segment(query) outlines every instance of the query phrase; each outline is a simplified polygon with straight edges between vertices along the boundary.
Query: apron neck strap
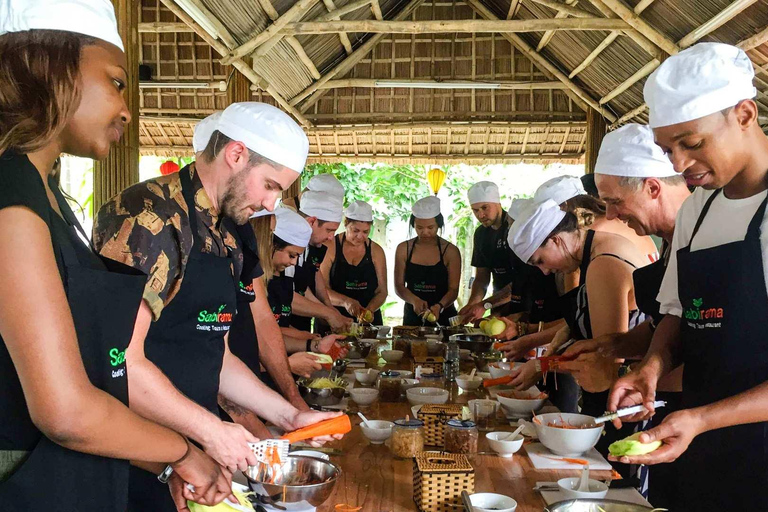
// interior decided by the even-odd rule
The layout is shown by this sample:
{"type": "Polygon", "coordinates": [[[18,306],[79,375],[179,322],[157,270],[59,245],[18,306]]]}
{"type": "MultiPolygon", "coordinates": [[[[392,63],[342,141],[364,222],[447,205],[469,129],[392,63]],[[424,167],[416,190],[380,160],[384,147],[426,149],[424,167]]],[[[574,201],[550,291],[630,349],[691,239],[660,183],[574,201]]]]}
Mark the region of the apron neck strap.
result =
{"type": "Polygon", "coordinates": [[[768,194],[765,199],[761,203],[751,221],[748,227],[747,234],[745,238],[759,238],[760,234],[760,229],[765,213],[768,202],[768,194]]]}
{"type": "Polygon", "coordinates": [[[182,194],[186,204],[188,212],[188,216],[190,227],[192,232],[194,248],[198,250],[202,249],[202,242],[199,236],[197,221],[197,213],[191,176],[190,175],[191,167],[185,167],[179,171],[180,173],[180,181],[182,190],[182,194]]]}
{"type": "Polygon", "coordinates": [[[590,263],[591,259],[591,252],[594,235],[595,231],[590,228],[587,232],[584,244],[582,256],[582,261],[580,266],[579,286],[586,284],[586,279],[587,269],[590,263]]]}
{"type": "Polygon", "coordinates": [[[690,238],[689,245],[691,244],[701,225],[716,196],[720,193],[722,189],[717,189],[709,198],[706,202],[698,218],[693,230],[692,234],[690,238]]]}

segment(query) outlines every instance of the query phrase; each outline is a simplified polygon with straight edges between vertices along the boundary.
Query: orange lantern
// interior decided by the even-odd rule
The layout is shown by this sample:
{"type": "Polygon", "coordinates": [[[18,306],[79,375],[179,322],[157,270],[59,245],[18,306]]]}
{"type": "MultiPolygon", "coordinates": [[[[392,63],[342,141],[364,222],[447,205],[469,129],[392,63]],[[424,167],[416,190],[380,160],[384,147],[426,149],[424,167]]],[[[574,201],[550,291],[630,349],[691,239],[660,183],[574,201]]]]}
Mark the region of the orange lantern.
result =
{"type": "Polygon", "coordinates": [[[180,169],[179,165],[173,161],[169,160],[160,165],[160,169],[161,175],[165,176],[179,171],[180,169]]]}
{"type": "Polygon", "coordinates": [[[434,168],[428,172],[427,176],[427,180],[430,188],[435,196],[443,184],[446,178],[446,174],[443,170],[438,168],[434,168]]]}

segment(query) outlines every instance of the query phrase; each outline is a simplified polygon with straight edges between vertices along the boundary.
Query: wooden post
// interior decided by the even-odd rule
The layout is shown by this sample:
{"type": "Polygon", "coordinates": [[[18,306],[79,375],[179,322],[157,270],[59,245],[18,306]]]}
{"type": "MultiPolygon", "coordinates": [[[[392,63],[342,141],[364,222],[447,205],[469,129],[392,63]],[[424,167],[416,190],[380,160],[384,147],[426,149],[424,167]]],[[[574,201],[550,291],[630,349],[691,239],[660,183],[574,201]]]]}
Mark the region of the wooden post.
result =
{"type": "Polygon", "coordinates": [[[589,174],[594,173],[595,164],[597,159],[598,152],[604,137],[607,132],[607,126],[606,121],[600,113],[593,109],[587,110],[587,126],[586,130],[587,138],[585,152],[585,172],[589,174]]]}
{"type": "Polygon", "coordinates": [[[125,129],[124,135],[118,143],[113,146],[106,160],[99,162],[94,162],[93,177],[94,194],[93,199],[94,212],[98,212],[99,208],[112,197],[129,186],[139,181],[139,63],[139,38],[138,33],[140,4],[131,0],[113,0],[120,35],[124,44],[127,63],[128,81],[125,97],[132,119],[125,129]]]}
{"type": "Polygon", "coordinates": [[[252,83],[239,71],[235,69],[229,83],[227,90],[227,95],[228,105],[234,103],[252,101],[252,93],[251,89],[252,83]]]}

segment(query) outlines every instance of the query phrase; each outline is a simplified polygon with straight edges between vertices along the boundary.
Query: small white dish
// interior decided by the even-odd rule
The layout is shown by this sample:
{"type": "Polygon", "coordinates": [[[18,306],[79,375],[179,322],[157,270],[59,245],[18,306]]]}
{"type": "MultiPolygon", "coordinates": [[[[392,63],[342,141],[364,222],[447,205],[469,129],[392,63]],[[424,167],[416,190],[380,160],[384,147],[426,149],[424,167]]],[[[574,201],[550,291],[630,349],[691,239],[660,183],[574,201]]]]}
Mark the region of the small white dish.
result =
{"type": "Polygon", "coordinates": [[[373,444],[379,445],[384,443],[391,435],[392,428],[395,424],[393,422],[380,420],[369,420],[368,422],[372,428],[366,427],[365,423],[361,423],[360,427],[365,437],[373,444]]]}
{"type": "Polygon", "coordinates": [[[381,356],[386,362],[391,363],[395,363],[400,361],[404,357],[404,352],[400,350],[385,350],[381,352],[381,356]]]}
{"type": "Polygon", "coordinates": [[[460,375],[456,378],[456,382],[459,388],[466,391],[472,391],[478,389],[482,385],[483,379],[476,375],[470,378],[469,374],[460,375]]]}
{"type": "Polygon", "coordinates": [[[488,364],[488,368],[492,378],[500,378],[510,374],[512,370],[512,365],[507,362],[496,362],[488,364]]]}
{"type": "Polygon", "coordinates": [[[353,401],[359,405],[363,406],[367,406],[373,403],[378,397],[379,393],[379,389],[369,388],[354,388],[350,391],[350,395],[353,401]]]}
{"type": "Polygon", "coordinates": [[[425,387],[414,387],[406,391],[406,397],[411,405],[434,404],[445,404],[448,400],[450,393],[446,390],[437,388],[425,387]]]}
{"type": "Polygon", "coordinates": [[[311,450],[298,450],[290,452],[290,455],[303,456],[307,456],[321,459],[326,460],[330,460],[330,456],[327,454],[322,452],[311,450]]]}
{"type": "Polygon", "coordinates": [[[588,479],[589,485],[589,491],[577,491],[580,483],[580,477],[561,478],[557,482],[560,492],[564,499],[603,499],[607,495],[609,488],[606,484],[600,481],[592,479],[588,479]]]}
{"type": "Polygon", "coordinates": [[[494,493],[477,493],[473,494],[470,494],[469,498],[474,512],[484,512],[488,511],[503,512],[514,512],[517,507],[517,502],[510,497],[494,493]]]}
{"type": "Polygon", "coordinates": [[[404,378],[402,379],[401,380],[401,387],[402,391],[406,391],[419,385],[419,380],[417,379],[408,378],[404,378]]]}
{"type": "Polygon", "coordinates": [[[379,371],[374,369],[359,369],[354,371],[355,379],[361,384],[366,385],[370,385],[374,383],[379,375],[379,371]]]}
{"type": "Polygon", "coordinates": [[[401,379],[409,379],[413,378],[413,372],[411,371],[405,370],[401,370],[397,369],[399,370],[395,370],[399,375],[401,379]]]}
{"type": "Polygon", "coordinates": [[[506,458],[512,457],[513,454],[519,451],[522,446],[524,440],[523,436],[519,434],[513,439],[505,439],[510,436],[511,432],[490,432],[485,435],[489,442],[490,447],[501,457],[506,458]]]}

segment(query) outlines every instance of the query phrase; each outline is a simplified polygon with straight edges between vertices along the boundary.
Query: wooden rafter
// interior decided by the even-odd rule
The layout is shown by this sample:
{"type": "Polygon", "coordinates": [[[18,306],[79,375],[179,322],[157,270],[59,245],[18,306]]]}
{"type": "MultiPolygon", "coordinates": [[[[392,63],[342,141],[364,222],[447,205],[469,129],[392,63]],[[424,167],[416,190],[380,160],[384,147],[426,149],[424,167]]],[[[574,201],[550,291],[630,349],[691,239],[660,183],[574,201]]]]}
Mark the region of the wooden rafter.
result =
{"type": "MultiPolygon", "coordinates": [[[[632,28],[621,31],[632,39],[636,44],[652,57],[661,60],[666,56],[664,50],[659,48],[659,46],[650,40],[637,30],[632,28]]],[[[601,0],[586,0],[602,13],[607,18],[620,18],[601,0]]]]}
{"type": "Polygon", "coordinates": [[[140,22],[138,29],[139,33],[171,33],[194,32],[191,28],[185,24],[180,22],[140,22]]]}
{"type": "MultiPolygon", "coordinates": [[[[348,55],[353,52],[351,41],[346,33],[339,33],[338,36],[341,43],[345,50],[348,55]]],[[[329,12],[335,11],[336,7],[333,0],[323,0],[324,5],[329,12]]]]}
{"type": "Polygon", "coordinates": [[[375,19],[379,20],[383,20],[384,19],[382,11],[380,5],[379,0],[372,0],[371,3],[371,10],[373,14],[375,19]]]}
{"type": "Polygon", "coordinates": [[[372,0],[356,0],[341,7],[320,16],[311,21],[317,22],[339,20],[340,17],[372,4],[372,0]]]}
{"type": "MultiPolygon", "coordinates": [[[[296,118],[301,124],[307,126],[312,124],[301,113],[286,101],[277,90],[262,77],[255,72],[252,68],[241,59],[237,59],[231,63],[237,69],[251,82],[270,94],[281,107],[296,118]]],[[[227,55],[229,48],[223,43],[212,36],[196,22],[180,7],[176,4],[174,0],[160,0],[172,13],[193,29],[195,33],[205,41],[217,52],[222,56],[227,55]]]]}
{"type": "Polygon", "coordinates": [[[745,51],[748,51],[768,42],[768,26],[764,28],[756,34],[746,39],[738,44],[739,48],[745,51]]]}
{"type": "MultiPolygon", "coordinates": [[[[298,40],[294,37],[288,37],[284,39],[290,45],[297,55],[299,59],[309,71],[313,78],[317,79],[321,76],[314,63],[308,55],[298,40]]],[[[279,14],[272,4],[270,0],[258,0],[267,15],[273,22],[279,18],[279,14]]]]}
{"type": "Polygon", "coordinates": [[[540,19],[514,20],[436,20],[404,21],[354,20],[318,22],[303,22],[289,23],[279,32],[285,35],[355,33],[404,34],[439,33],[510,33],[533,32],[552,30],[592,30],[599,31],[627,29],[628,25],[621,19],[591,18],[540,19]]]}
{"type": "Polygon", "coordinates": [[[521,0],[511,0],[510,2],[510,6],[507,13],[506,19],[513,19],[516,15],[519,9],[521,4],[521,0]]]}
{"type": "Polygon", "coordinates": [[[582,17],[584,18],[593,17],[592,13],[574,6],[576,2],[572,2],[568,3],[557,0],[532,0],[533,2],[555,10],[561,13],[575,17],[582,17]]]}
{"type": "MultiPolygon", "coordinates": [[[[555,30],[547,30],[543,35],[536,48],[537,51],[540,52],[547,46],[555,34],[555,30]]],[[[557,12],[554,19],[562,19],[566,18],[570,14],[561,8],[561,6],[572,6],[576,4],[578,0],[566,0],[567,3],[561,4],[557,8],[557,12]]],[[[580,16],[583,17],[593,17],[589,14],[586,16],[580,16]]]]}
{"type": "Polygon", "coordinates": [[[602,3],[633,28],[668,54],[673,55],[679,52],[679,48],[673,41],[653,27],[620,0],[601,0],[602,3]]]}
{"type": "Polygon", "coordinates": [[[479,85],[495,85],[494,89],[505,90],[552,90],[567,89],[566,85],[559,81],[495,81],[491,82],[478,80],[434,80],[412,79],[383,79],[350,78],[344,79],[330,80],[320,86],[321,90],[345,88],[370,88],[377,87],[390,88],[459,89],[472,89],[479,85]]]}

